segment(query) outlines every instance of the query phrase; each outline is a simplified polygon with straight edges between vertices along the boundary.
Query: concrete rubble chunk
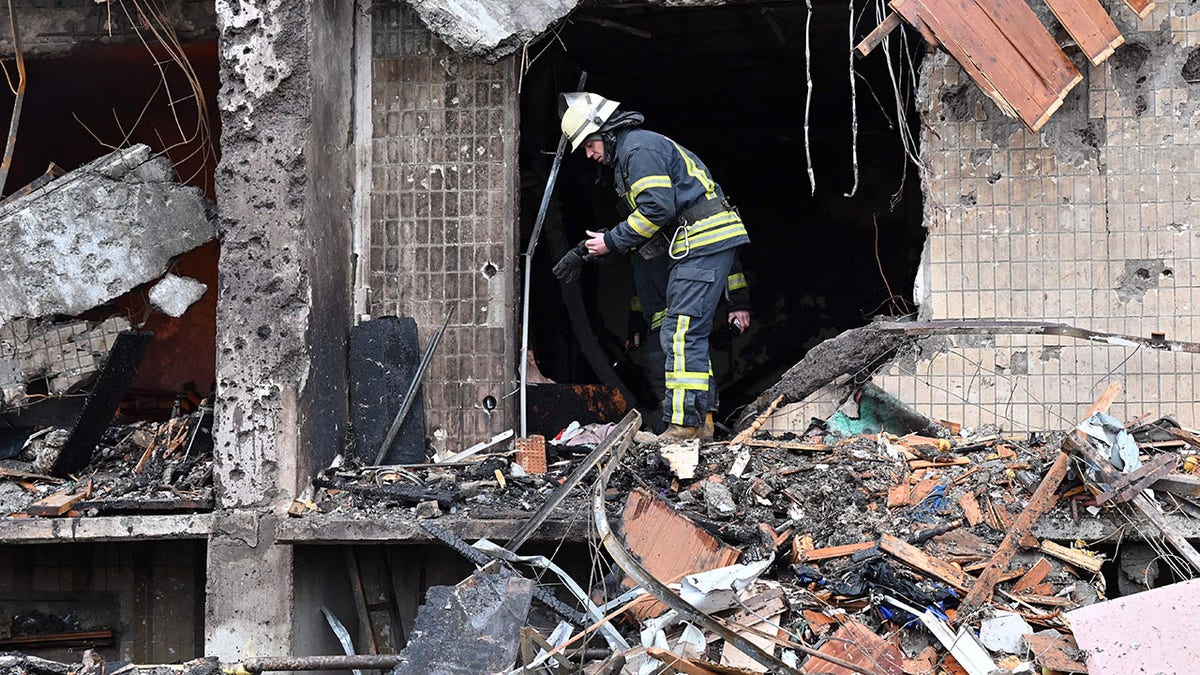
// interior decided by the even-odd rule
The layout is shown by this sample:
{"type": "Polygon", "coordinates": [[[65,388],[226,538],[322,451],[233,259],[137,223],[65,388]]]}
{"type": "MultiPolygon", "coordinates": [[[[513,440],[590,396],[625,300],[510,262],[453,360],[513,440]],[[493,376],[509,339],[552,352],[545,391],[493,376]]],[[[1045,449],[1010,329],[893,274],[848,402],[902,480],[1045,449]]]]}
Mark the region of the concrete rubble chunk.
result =
{"type": "Polygon", "coordinates": [[[177,318],[181,317],[191,305],[198,301],[208,290],[207,285],[194,279],[171,274],[167,274],[149,292],[150,301],[159,309],[170,316],[177,318]]]}
{"type": "Polygon", "coordinates": [[[575,8],[579,0],[499,0],[495,1],[473,0],[412,0],[411,4],[431,31],[457,52],[486,58],[493,61],[514,52],[524,43],[536,37],[575,8]]]}
{"type": "Polygon", "coordinates": [[[41,317],[55,314],[76,315],[124,293],[161,275],[171,258],[211,240],[215,235],[215,209],[199,189],[176,183],[172,165],[167,158],[155,155],[146,145],[137,145],[106,155],[0,208],[0,235],[7,244],[8,255],[0,257],[0,324],[17,317],[41,317]]]}
{"type": "Polygon", "coordinates": [[[425,604],[418,609],[412,636],[406,648],[400,653],[401,661],[392,671],[392,675],[456,675],[466,673],[494,673],[508,670],[516,659],[521,629],[528,614],[535,585],[532,580],[502,572],[498,573],[476,573],[455,587],[435,586],[428,588],[425,604]]]}

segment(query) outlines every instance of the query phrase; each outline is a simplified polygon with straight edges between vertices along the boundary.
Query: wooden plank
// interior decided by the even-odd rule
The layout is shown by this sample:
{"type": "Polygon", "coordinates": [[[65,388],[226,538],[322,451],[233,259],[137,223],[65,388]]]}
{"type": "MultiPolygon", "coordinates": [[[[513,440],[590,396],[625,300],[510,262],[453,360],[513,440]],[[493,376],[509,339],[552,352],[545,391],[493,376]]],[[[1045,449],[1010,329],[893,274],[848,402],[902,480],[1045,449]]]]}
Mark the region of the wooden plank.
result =
{"type": "Polygon", "coordinates": [[[1125,0],[1125,4],[1133,10],[1137,15],[1139,19],[1145,19],[1156,6],[1155,0],[1125,0]]]}
{"type": "Polygon", "coordinates": [[[52,517],[60,516],[70,510],[75,504],[83,499],[84,493],[72,494],[70,489],[66,489],[51,494],[33,503],[25,511],[33,516],[52,517]]]}
{"type": "Polygon", "coordinates": [[[1023,637],[1036,663],[1050,671],[1066,673],[1088,673],[1086,664],[1076,660],[1075,654],[1080,653],[1073,637],[1069,635],[1063,635],[1057,636],[1028,634],[1023,637]]]}
{"type": "Polygon", "coordinates": [[[973,0],[919,0],[928,13],[922,15],[941,43],[961,65],[970,63],[974,70],[965,68],[985,93],[989,95],[1005,113],[1020,120],[1030,129],[1034,129],[1040,118],[1058,102],[1058,95],[1014,48],[1012,44],[983,8],[973,0]]]}
{"type": "Polygon", "coordinates": [[[962,602],[962,614],[969,614],[971,610],[979,607],[990,600],[994,586],[1011,561],[1016,552],[1017,542],[1031,533],[1033,524],[1057,502],[1056,491],[1065,477],[1069,466],[1069,457],[1066,452],[1061,452],[1041,482],[1026,507],[1006,533],[1004,539],[989,563],[962,602]]]}
{"type": "Polygon", "coordinates": [[[901,21],[899,15],[890,12],[883,22],[882,22],[855,47],[855,49],[860,57],[865,57],[889,35],[894,30],[900,25],[901,21]]]}
{"type": "Polygon", "coordinates": [[[1200,450],[1200,436],[1186,430],[1178,428],[1172,428],[1168,431],[1178,439],[1182,440],[1200,450]]]}
{"type": "Polygon", "coordinates": [[[1183,496],[1200,497],[1200,477],[1196,476],[1179,474],[1160,478],[1150,485],[1150,489],[1162,491],[1183,496]]]}
{"type": "Polygon", "coordinates": [[[920,459],[908,461],[911,469],[925,469],[938,467],[968,465],[972,463],[970,459],[966,457],[956,457],[952,459],[941,459],[932,461],[920,459]]]}
{"type": "Polygon", "coordinates": [[[898,646],[885,639],[866,626],[854,620],[848,620],[817,650],[821,655],[830,656],[857,666],[858,670],[852,670],[843,666],[819,661],[817,656],[810,656],[803,664],[801,672],[821,673],[831,675],[855,675],[862,672],[874,673],[880,675],[903,675],[903,656],[898,646]]]}
{"type": "Polygon", "coordinates": [[[1043,553],[1095,574],[1099,573],[1104,562],[1102,558],[1091,556],[1084,552],[1059,545],[1049,540],[1040,542],[1039,548],[1043,553]]]}
{"type": "Polygon", "coordinates": [[[1048,6],[1082,51],[1093,65],[1099,65],[1111,55],[1117,47],[1124,43],[1124,39],[1106,11],[1097,0],[1046,0],[1048,6]]]}
{"type": "Polygon", "coordinates": [[[1025,0],[974,0],[1010,43],[1015,51],[1057,96],[1060,103],[1069,90],[1082,80],[1082,76],[1033,12],[1025,0]]]}
{"type": "Polygon", "coordinates": [[[965,493],[959,498],[958,502],[970,527],[974,527],[983,521],[983,515],[981,511],[975,493],[970,491],[965,493]]]}
{"type": "Polygon", "coordinates": [[[831,559],[848,556],[860,551],[869,550],[875,546],[875,542],[860,542],[857,543],[823,548],[799,551],[796,562],[807,562],[831,559]]]}
{"type": "Polygon", "coordinates": [[[1128,501],[1134,495],[1149,487],[1155,481],[1174,471],[1179,459],[1175,455],[1164,454],[1155,457],[1137,469],[1127,474],[1123,474],[1110,484],[1109,489],[1096,496],[1094,501],[1096,505],[1101,505],[1110,500],[1121,502],[1128,501]]]}
{"type": "Polygon", "coordinates": [[[1012,592],[1017,593],[1029,590],[1040,584],[1052,570],[1053,566],[1044,558],[1039,558],[1038,562],[1013,586],[1012,592]]]}
{"type": "Polygon", "coordinates": [[[960,591],[966,591],[972,584],[969,576],[958,568],[937,558],[930,557],[919,549],[891,535],[883,534],[879,546],[883,550],[915,569],[938,578],[960,591]]]}

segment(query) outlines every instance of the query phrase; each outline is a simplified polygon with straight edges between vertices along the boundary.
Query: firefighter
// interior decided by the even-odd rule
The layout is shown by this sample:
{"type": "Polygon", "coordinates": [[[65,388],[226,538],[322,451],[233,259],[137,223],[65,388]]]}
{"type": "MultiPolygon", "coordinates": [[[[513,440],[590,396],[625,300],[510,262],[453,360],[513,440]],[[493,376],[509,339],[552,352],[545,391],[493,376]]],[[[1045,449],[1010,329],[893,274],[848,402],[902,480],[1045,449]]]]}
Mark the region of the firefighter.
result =
{"type": "Polygon", "coordinates": [[[616,191],[630,206],[630,214],[609,231],[587,232],[588,238],[564,256],[555,267],[555,275],[564,280],[576,278],[584,262],[635,250],[647,261],[667,255],[666,309],[659,341],[665,355],[663,416],[668,428],[658,437],[663,440],[711,439],[713,430],[711,411],[715,409],[716,393],[709,356],[709,335],[738,247],[750,241],[743,223],[701,160],[693,153],[663,135],[642,128],[644,117],[638,112],[619,110],[619,103],[591,93],[577,92],[560,96],[561,129],[576,150],[583,145],[588,158],[613,168],[616,191]]]}
{"type": "MultiPolygon", "coordinates": [[[[666,314],[666,289],[670,256],[661,256],[647,261],[638,254],[633,257],[633,279],[635,295],[631,298],[626,349],[634,350],[636,361],[645,373],[653,393],[661,403],[665,394],[664,365],[665,355],[660,345],[661,327],[666,314]]],[[[735,257],[726,284],[724,295],[727,322],[734,334],[739,335],[749,328],[751,319],[749,286],[741,265],[740,257],[735,257]]],[[[714,384],[711,408],[707,413],[715,413],[719,403],[718,393],[714,384]]]]}

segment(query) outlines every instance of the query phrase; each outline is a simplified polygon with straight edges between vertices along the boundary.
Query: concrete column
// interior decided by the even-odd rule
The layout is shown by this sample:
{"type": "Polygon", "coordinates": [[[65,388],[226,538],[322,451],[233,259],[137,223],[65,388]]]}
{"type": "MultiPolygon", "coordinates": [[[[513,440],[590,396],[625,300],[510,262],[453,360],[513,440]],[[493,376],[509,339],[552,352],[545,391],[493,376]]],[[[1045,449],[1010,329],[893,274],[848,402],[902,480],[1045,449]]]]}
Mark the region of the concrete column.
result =
{"type": "Polygon", "coordinates": [[[217,394],[215,435],[215,475],[222,514],[209,546],[206,652],[229,660],[243,655],[292,654],[294,578],[291,547],[274,545],[274,517],[321,466],[325,466],[340,449],[347,417],[346,356],[351,313],[350,209],[353,159],[352,134],[354,3],[311,0],[217,0],[221,74],[221,161],[215,178],[222,244],[217,319],[217,394]]]}

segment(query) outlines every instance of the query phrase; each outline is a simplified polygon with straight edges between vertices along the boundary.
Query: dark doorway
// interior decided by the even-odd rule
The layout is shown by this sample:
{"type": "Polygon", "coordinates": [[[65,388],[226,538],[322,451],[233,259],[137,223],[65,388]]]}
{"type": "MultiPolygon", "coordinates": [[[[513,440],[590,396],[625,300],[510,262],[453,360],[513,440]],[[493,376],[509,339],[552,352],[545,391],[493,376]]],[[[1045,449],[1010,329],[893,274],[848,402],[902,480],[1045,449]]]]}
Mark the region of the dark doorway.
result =
{"type": "MultiPolygon", "coordinates": [[[[873,315],[910,312],[909,300],[924,239],[917,169],[906,159],[897,112],[895,87],[882,49],[857,62],[857,143],[853,143],[847,4],[815,4],[811,19],[811,69],[813,82],[809,139],[817,190],[811,194],[805,153],[805,6],[795,1],[682,9],[629,4],[581,10],[528,53],[534,60],[524,79],[522,107],[522,215],[524,236],[527,240],[558,138],[556,93],[574,90],[581,69],[589,72],[586,88],[645,114],[647,128],[669,136],[698,154],[741,210],[753,242],[742,253],[751,287],[753,327],[746,335],[733,337],[718,312],[712,362],[720,384],[723,415],[752,399],[819,341],[869,321],[873,315]],[[857,148],[858,185],[855,195],[852,153],[857,148]]],[[[560,382],[589,382],[598,378],[582,359],[557,286],[549,271],[559,250],[550,231],[535,257],[531,341],[542,373],[560,382]]],[[[550,229],[560,223],[565,244],[579,242],[585,230],[613,226],[616,222],[611,177],[579,153],[567,156],[558,179],[550,229]]],[[[622,357],[632,284],[628,261],[586,269],[582,282],[592,326],[626,383],[639,393],[640,371],[622,357]]],[[[896,31],[889,54],[906,101],[903,107],[908,124],[913,125],[912,80],[919,45],[906,54],[896,31]]],[[[856,42],[878,24],[865,5],[856,8],[856,42]]]]}

